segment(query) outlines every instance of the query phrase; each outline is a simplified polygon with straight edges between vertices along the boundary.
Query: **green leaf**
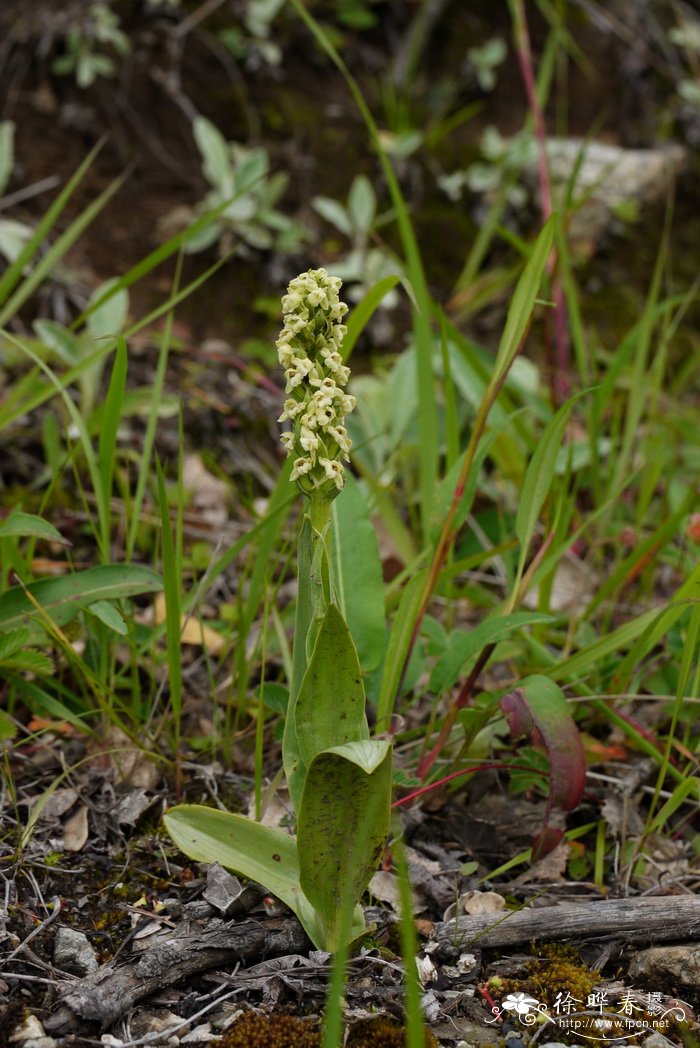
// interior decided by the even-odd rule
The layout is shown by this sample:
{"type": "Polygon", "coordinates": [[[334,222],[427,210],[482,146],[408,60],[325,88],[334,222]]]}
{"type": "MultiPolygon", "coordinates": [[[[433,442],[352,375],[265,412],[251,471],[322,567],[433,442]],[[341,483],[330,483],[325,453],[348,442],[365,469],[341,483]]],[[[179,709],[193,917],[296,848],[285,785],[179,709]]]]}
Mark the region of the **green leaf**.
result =
{"type": "Polygon", "coordinates": [[[366,175],[360,174],[353,179],[348,199],[348,213],[355,231],[363,237],[367,236],[373,224],[376,212],[376,197],[370,181],[366,175]]]}
{"type": "Polygon", "coordinates": [[[111,278],[100,285],[93,291],[88,303],[87,327],[91,335],[96,339],[104,338],[118,334],[123,330],[127,319],[129,300],[128,290],[118,285],[118,278],[111,278]]]}
{"type": "Polygon", "coordinates": [[[114,564],[95,567],[60,578],[39,580],[24,587],[17,585],[4,592],[0,597],[0,633],[24,627],[35,632],[42,632],[46,616],[57,626],[63,628],[83,609],[98,600],[114,600],[162,590],[162,580],[154,571],[143,566],[114,564]]]}
{"type": "Polygon", "coordinates": [[[555,616],[534,612],[516,612],[509,615],[487,619],[469,631],[456,630],[451,633],[446,650],[433,669],[430,680],[430,690],[439,695],[453,686],[463,671],[466,662],[476,656],[487,645],[500,641],[515,631],[527,625],[555,621],[555,616]]]}
{"type": "MultiPolygon", "coordinates": [[[[318,755],[309,766],[303,792],[298,824],[298,850],[301,888],[319,916],[324,933],[325,949],[334,950],[341,946],[340,935],[344,914],[354,911],[376,868],[389,832],[391,788],[391,745],[384,741],[368,740],[337,747],[318,755]]],[[[353,926],[351,939],[362,933],[363,927],[353,926]]]]}
{"type": "Polygon", "coordinates": [[[425,568],[412,578],[406,586],[401,596],[398,610],[391,628],[384,665],[383,665],[379,697],[377,704],[377,730],[382,731],[387,730],[394,707],[411,642],[412,635],[429,571],[425,568]]]}
{"type": "Polygon", "coordinates": [[[214,125],[206,117],[196,116],[192,125],[194,137],[203,159],[202,170],[208,181],[225,197],[231,197],[234,192],[234,181],[233,170],[229,157],[229,149],[225,139],[214,125]]]}
{"type": "Polygon", "coordinates": [[[51,658],[44,653],[33,649],[29,649],[17,652],[1,661],[3,671],[7,672],[13,670],[19,672],[37,675],[50,676],[55,673],[55,665],[51,658]]]}
{"type": "Polygon", "coordinates": [[[522,571],[530,542],[534,533],[541,510],[546,498],[556,471],[557,459],[568,419],[575,405],[589,390],[584,390],[569,399],[557,412],[548,424],[538,442],[527,469],[520,494],[515,528],[520,544],[520,558],[519,571],[522,571]]]}
{"type": "Polygon", "coordinates": [[[70,546],[70,541],[64,538],[56,528],[39,516],[18,511],[13,511],[0,525],[0,538],[11,537],[30,537],[59,543],[70,546]]]}
{"type": "Polygon", "coordinates": [[[12,740],[16,735],[18,730],[17,726],[10,716],[4,711],[0,710],[0,743],[12,740]]]}
{"type": "Polygon", "coordinates": [[[333,503],[333,545],[332,550],[335,584],[341,610],[356,646],[361,668],[366,672],[376,669],[383,657],[386,640],[383,575],[377,540],[366,499],[358,483],[351,474],[346,474],[344,489],[333,503]]]}
{"type": "Polygon", "coordinates": [[[80,358],[80,344],[76,336],[67,328],[55,321],[38,319],[33,322],[34,330],[39,339],[65,363],[70,366],[76,365],[80,358]]]}
{"type": "Polygon", "coordinates": [[[31,630],[25,629],[18,629],[10,632],[4,632],[0,633],[0,661],[3,661],[21,649],[26,647],[31,643],[32,635],[31,630]]]}
{"type": "Polygon", "coordinates": [[[328,222],[336,227],[340,232],[349,237],[352,237],[352,226],[346,210],[340,202],[331,198],[319,195],[312,198],[312,205],[317,212],[328,222]]]}
{"type": "Polygon", "coordinates": [[[347,626],[336,605],[329,604],[322,622],[309,664],[297,697],[294,713],[298,749],[302,762],[308,767],[319,753],[355,740],[370,738],[365,715],[365,693],[357,653],[347,626]]]}
{"type": "Polygon", "coordinates": [[[260,824],[243,816],[199,805],[179,805],[167,811],[163,818],[167,832],[184,854],[199,862],[216,863],[261,884],[292,909],[316,946],[324,949],[322,930],[311,903],[305,897],[300,886],[296,839],[281,830],[260,824]]]}
{"type": "Polygon", "coordinates": [[[109,601],[99,600],[89,605],[87,611],[98,619],[108,627],[118,634],[125,636],[128,632],[126,624],[117,610],[109,601]]]}

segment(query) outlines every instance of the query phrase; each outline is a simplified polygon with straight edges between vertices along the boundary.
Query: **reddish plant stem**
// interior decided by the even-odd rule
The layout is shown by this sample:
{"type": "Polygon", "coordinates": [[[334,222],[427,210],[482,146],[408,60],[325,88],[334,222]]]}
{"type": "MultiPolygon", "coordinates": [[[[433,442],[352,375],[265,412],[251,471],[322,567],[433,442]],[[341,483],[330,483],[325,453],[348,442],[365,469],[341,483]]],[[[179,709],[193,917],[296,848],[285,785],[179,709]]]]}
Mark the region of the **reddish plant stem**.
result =
{"type": "Polygon", "coordinates": [[[550,774],[546,771],[527,765],[514,763],[492,762],[486,762],[453,772],[430,784],[417,789],[396,801],[392,805],[392,810],[409,803],[419,796],[428,793],[453,780],[473,773],[491,770],[518,770],[531,772],[536,771],[546,777],[550,774]]]}
{"type": "MultiPolygon", "coordinates": [[[[448,739],[459,711],[465,707],[471,696],[476,683],[496,647],[496,643],[490,643],[483,648],[475,664],[456,697],[448,709],[436,743],[428,754],[424,754],[419,761],[418,776],[424,780],[448,739]]],[[[533,575],[541,563],[555,536],[555,531],[548,533],[532,560],[517,589],[507,606],[506,613],[510,613],[518,605],[529,588],[533,575]]]]}
{"type": "Polygon", "coordinates": [[[417,773],[421,779],[425,779],[449,738],[458,713],[466,705],[470,698],[475,684],[490,658],[496,646],[495,644],[489,644],[481,652],[473,668],[459,692],[456,698],[451,704],[446,714],[437,740],[431,750],[422,756],[418,766],[417,773]]]}
{"type": "MultiPolygon", "coordinates": [[[[514,26],[514,34],[518,60],[534,125],[538,157],[538,174],[541,212],[544,223],[551,216],[553,209],[551,183],[547,160],[545,119],[537,95],[537,86],[525,7],[523,0],[509,0],[514,26]]],[[[570,392],[568,374],[570,359],[570,341],[565,296],[557,266],[557,250],[552,253],[549,265],[552,298],[554,303],[553,315],[554,321],[554,339],[556,350],[554,372],[552,376],[552,394],[555,404],[559,404],[568,398],[570,392]]]]}

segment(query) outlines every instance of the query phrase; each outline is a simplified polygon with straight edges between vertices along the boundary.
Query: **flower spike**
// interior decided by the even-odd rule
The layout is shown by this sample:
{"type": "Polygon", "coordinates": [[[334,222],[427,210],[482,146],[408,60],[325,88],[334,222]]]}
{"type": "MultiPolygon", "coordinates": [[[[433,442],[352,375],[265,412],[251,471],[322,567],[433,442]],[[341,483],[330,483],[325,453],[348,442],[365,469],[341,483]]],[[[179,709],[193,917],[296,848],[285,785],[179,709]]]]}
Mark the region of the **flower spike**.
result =
{"type": "Polygon", "coordinates": [[[308,270],[291,281],[282,302],[284,326],[276,343],[280,363],[285,372],[287,397],[279,422],[289,421],[292,427],[281,439],[289,454],[295,457],[291,477],[308,496],[320,491],[331,499],[344,487],[343,460],[348,461],[351,443],[344,425],[345,416],[355,408],[355,398],[344,391],[351,372],[342,362],[341,347],[346,328],[341,322],[349,308],[338,298],[342,280],[328,275],[325,269],[308,270]]]}

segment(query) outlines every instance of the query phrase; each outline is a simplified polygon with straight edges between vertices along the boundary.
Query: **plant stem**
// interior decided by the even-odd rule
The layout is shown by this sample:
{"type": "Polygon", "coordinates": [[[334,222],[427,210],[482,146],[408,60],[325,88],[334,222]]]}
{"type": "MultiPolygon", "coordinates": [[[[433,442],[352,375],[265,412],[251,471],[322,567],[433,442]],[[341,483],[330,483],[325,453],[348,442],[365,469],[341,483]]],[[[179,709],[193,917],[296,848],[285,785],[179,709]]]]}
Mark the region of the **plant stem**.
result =
{"type": "MultiPolygon", "coordinates": [[[[309,515],[311,527],[312,556],[310,578],[313,618],[318,621],[324,616],[325,609],[331,598],[330,585],[330,528],[332,505],[332,499],[325,494],[314,492],[309,499],[309,515]]],[[[305,585],[304,580],[300,579],[300,585],[305,585]]]]}
{"type": "MultiPolygon", "coordinates": [[[[534,125],[538,154],[538,174],[542,220],[546,223],[553,211],[551,184],[547,160],[546,131],[543,113],[537,94],[537,86],[525,7],[523,0],[509,0],[518,60],[534,125]]],[[[556,357],[552,379],[552,394],[555,405],[563,403],[570,396],[568,375],[570,352],[569,332],[564,291],[557,268],[557,254],[555,250],[550,258],[549,269],[552,299],[554,304],[553,317],[556,357]]]]}

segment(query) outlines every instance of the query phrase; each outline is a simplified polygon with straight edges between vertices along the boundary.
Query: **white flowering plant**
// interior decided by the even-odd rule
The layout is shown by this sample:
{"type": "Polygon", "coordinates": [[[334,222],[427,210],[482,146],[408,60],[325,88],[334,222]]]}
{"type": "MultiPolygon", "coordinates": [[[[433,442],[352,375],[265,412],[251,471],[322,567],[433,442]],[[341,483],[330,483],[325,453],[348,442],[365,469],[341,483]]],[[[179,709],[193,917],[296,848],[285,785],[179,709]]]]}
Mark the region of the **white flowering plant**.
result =
{"type": "Polygon", "coordinates": [[[350,373],[341,356],[347,308],[339,299],[341,281],[318,268],[293,279],[282,301],[284,325],[276,345],[286,381],[286,398],[280,421],[290,424],[281,439],[294,463],[290,476],[308,500],[299,536],[298,583],[292,675],[283,742],[283,762],[290,794],[297,817],[297,837],[236,814],[194,805],[179,805],[165,814],[165,825],[177,845],[192,858],[220,864],[261,883],[295,912],[313,942],[321,949],[336,951],[366,931],[360,900],[377,865],[389,831],[392,776],[391,743],[370,737],[365,708],[366,698],[358,653],[343,615],[333,576],[332,535],[332,504],[345,484],[344,469],[351,446],[343,421],[356,402],[345,389],[350,373]]]}

